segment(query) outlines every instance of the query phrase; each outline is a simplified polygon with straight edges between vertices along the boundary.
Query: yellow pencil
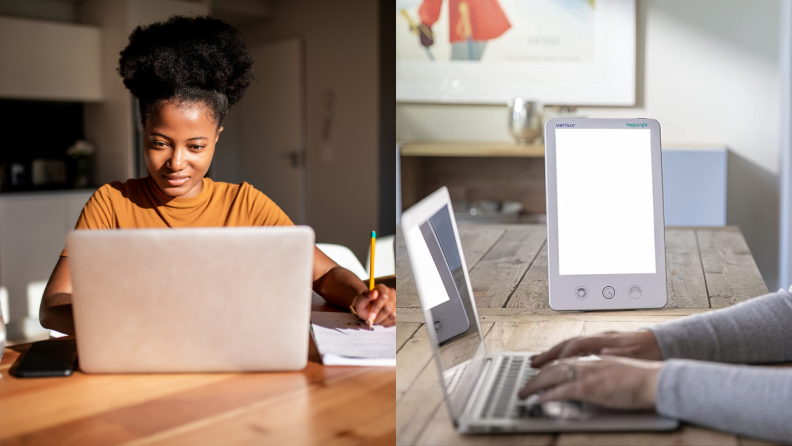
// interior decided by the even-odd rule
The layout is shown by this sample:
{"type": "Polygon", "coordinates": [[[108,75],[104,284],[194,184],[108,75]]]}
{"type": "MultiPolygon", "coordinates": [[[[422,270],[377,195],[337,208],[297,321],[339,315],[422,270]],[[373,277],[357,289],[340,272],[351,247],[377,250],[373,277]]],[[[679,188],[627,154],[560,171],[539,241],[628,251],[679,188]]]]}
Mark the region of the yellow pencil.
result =
{"type": "MultiPolygon", "coordinates": [[[[375,285],[374,276],[374,269],[375,249],[376,235],[375,231],[372,231],[371,236],[370,272],[369,287],[370,291],[374,290],[375,285]]],[[[373,329],[373,321],[370,314],[371,304],[369,304],[369,317],[367,321],[369,325],[370,329],[373,329]]]]}

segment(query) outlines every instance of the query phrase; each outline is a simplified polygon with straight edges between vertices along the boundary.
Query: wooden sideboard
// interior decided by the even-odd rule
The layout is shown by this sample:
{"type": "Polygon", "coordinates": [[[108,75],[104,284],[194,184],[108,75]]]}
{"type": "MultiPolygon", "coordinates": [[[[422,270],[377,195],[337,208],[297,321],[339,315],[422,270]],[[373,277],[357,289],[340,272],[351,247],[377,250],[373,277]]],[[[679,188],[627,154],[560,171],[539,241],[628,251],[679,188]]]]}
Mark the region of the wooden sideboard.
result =
{"type": "Polygon", "coordinates": [[[409,142],[400,145],[401,167],[402,209],[406,209],[443,185],[447,187],[453,201],[498,200],[518,201],[523,205],[523,212],[545,214],[545,202],[544,147],[540,145],[525,146],[499,142],[465,143],[409,142]]]}

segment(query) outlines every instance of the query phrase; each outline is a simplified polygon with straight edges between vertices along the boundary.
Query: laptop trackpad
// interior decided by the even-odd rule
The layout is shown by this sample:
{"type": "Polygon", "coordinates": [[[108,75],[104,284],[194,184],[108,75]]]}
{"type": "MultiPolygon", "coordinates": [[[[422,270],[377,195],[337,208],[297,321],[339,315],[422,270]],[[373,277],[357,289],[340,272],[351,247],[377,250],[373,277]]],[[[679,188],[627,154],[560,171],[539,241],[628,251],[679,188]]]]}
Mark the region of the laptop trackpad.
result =
{"type": "Polygon", "coordinates": [[[592,413],[597,412],[596,407],[587,403],[576,401],[570,401],[538,403],[538,395],[532,395],[518,404],[519,408],[518,412],[521,418],[540,418],[560,420],[583,420],[591,417],[592,413]]]}
{"type": "Polygon", "coordinates": [[[564,402],[548,402],[540,405],[542,410],[543,415],[547,418],[561,420],[583,420],[591,417],[592,413],[591,406],[584,403],[573,401],[566,401],[564,402]]]}

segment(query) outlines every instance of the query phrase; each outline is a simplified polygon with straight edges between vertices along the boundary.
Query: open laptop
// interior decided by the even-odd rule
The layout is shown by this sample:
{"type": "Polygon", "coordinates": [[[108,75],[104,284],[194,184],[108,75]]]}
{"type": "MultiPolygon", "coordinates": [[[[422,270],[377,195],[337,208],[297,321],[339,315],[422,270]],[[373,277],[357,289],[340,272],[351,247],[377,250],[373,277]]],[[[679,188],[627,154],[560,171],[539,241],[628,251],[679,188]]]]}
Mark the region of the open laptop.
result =
{"type": "Polygon", "coordinates": [[[69,263],[73,287],[73,310],[80,370],[90,373],[278,371],[303,369],[307,364],[314,241],[314,233],[309,227],[246,227],[240,228],[144,229],[108,231],[76,230],[68,235],[69,263]]]}
{"type": "Polygon", "coordinates": [[[535,396],[521,401],[517,396],[518,390],[538,371],[530,367],[531,352],[487,352],[479,324],[479,320],[456,224],[447,188],[442,188],[403,213],[401,223],[403,234],[441,381],[447,408],[456,427],[461,433],[503,433],[532,432],[673,430],[679,425],[677,421],[661,417],[653,412],[613,411],[582,403],[568,402],[537,404],[535,396]]]}

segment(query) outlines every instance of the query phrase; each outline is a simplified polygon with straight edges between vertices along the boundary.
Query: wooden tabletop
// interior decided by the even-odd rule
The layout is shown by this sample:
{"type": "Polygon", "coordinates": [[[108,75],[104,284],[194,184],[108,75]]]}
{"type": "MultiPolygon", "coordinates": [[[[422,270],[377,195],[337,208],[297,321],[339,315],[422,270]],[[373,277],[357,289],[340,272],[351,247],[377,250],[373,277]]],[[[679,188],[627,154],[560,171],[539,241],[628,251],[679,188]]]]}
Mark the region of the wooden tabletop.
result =
{"type": "MultiPolygon", "coordinates": [[[[490,350],[544,350],[567,338],[610,330],[632,330],[692,314],[728,306],[768,292],[742,234],[737,227],[709,228],[667,228],[666,247],[668,304],[661,310],[594,312],[557,312],[548,307],[546,230],[544,225],[460,225],[459,230],[485,340],[490,350]]],[[[758,441],[684,424],[676,431],[664,433],[590,433],[550,435],[462,436],[455,431],[443,403],[439,380],[431,350],[402,237],[397,237],[396,262],[399,290],[397,300],[396,443],[402,445],[499,444],[554,445],[585,444],[608,445],[663,444],[683,445],[688,444],[762,444],[758,441]]]]}
{"type": "MultiPolygon", "coordinates": [[[[19,379],[9,375],[9,369],[31,345],[27,344],[6,348],[0,363],[0,444],[147,445],[246,444],[321,445],[352,444],[393,445],[395,441],[395,403],[394,399],[395,371],[394,367],[356,367],[322,366],[315,347],[311,341],[308,366],[301,372],[279,373],[244,373],[121,375],[86,375],[76,370],[72,377],[19,379]]],[[[322,302],[315,301],[313,311],[337,311],[322,302]]]]}

